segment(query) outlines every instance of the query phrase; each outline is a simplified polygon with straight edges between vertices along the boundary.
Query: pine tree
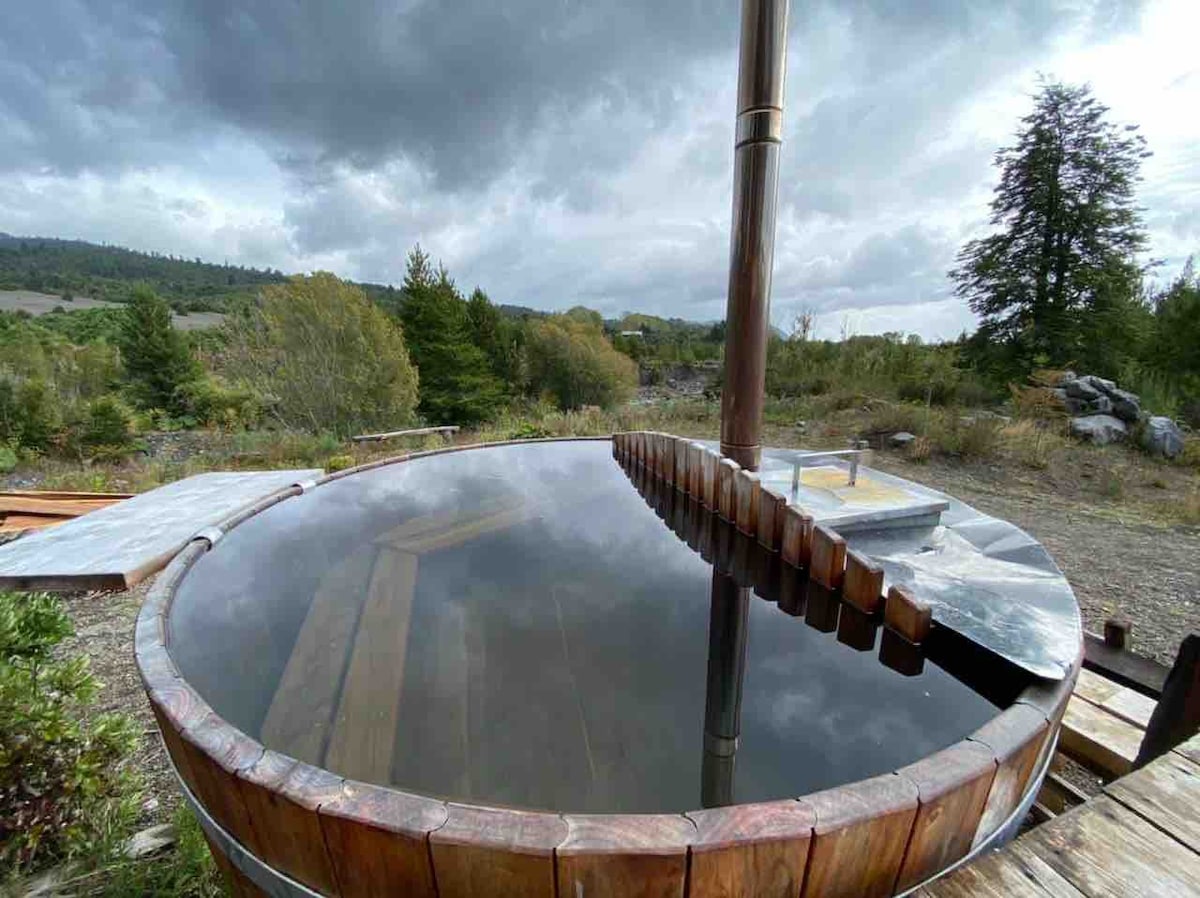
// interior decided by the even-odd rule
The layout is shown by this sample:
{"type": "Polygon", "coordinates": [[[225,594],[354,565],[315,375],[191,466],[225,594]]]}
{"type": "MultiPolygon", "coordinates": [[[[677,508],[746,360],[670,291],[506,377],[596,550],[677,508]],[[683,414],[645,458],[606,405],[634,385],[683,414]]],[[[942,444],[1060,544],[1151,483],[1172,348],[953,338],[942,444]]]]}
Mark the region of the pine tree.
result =
{"type": "Polygon", "coordinates": [[[470,424],[493,417],[505,400],[503,384],[494,374],[487,353],[473,340],[467,306],[444,267],[434,270],[426,253],[418,246],[410,253],[403,288],[404,298],[400,314],[410,355],[420,377],[420,412],[434,424],[470,424]]]}
{"type": "Polygon", "coordinates": [[[1141,162],[1149,153],[1135,126],[1119,127],[1105,120],[1108,109],[1093,97],[1089,87],[1044,83],[1012,146],[1001,149],[994,160],[1002,173],[991,203],[991,223],[998,232],[965,244],[951,273],[957,292],[983,320],[975,345],[988,344],[1002,355],[1010,372],[1028,367],[1099,361],[1115,364],[1110,346],[1128,338],[1127,329],[1136,318],[1141,271],[1135,257],[1146,246],[1146,236],[1134,195],[1141,162]]]}
{"type": "Polygon", "coordinates": [[[192,356],[182,334],[171,326],[171,308],[146,285],[136,287],[127,306],[117,339],[133,399],[142,407],[163,409],[174,413],[180,410],[181,397],[178,388],[197,379],[200,374],[199,364],[192,356]]]}

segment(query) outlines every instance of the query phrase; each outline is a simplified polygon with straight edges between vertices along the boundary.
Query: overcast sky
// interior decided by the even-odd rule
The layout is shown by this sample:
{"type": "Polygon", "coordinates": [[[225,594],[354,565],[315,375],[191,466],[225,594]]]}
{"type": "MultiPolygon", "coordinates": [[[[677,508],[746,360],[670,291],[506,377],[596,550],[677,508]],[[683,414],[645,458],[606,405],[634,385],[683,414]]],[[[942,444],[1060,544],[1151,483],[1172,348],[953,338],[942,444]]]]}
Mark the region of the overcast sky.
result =
{"type": "MultiPolygon", "coordinates": [[[[39,0],[7,5],[0,28],[0,232],[101,240],[138,249],[294,271],[325,269],[356,279],[399,283],[407,250],[419,240],[468,290],[478,283],[497,301],[551,309],[583,303],[612,316],[628,309],[709,321],[725,313],[738,17],[735,0],[345,0],[39,0]]],[[[786,329],[801,307],[815,310],[820,335],[904,330],[930,338],[954,336],[974,319],[950,293],[945,273],[962,241],[985,230],[994,150],[1009,139],[1042,73],[1091,85],[1117,121],[1139,123],[1153,150],[1141,192],[1154,255],[1171,275],[1200,244],[1200,4],[1195,0],[862,0],[823,3],[793,0],[772,319],[786,329]]]]}

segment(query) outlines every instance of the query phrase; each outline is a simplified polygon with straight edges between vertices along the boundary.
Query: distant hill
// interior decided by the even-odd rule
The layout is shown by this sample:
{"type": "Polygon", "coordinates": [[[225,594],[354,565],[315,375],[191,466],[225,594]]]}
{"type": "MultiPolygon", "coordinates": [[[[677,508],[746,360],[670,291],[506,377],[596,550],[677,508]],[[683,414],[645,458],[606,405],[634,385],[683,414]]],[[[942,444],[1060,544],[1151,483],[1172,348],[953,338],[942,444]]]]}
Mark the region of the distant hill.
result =
{"type": "Polygon", "coordinates": [[[225,311],[233,299],[251,297],[261,285],[285,281],[283,272],[210,263],[80,241],[37,237],[19,237],[0,233],[0,292],[21,290],[58,295],[76,295],[102,301],[121,302],[128,300],[134,285],[140,282],[147,283],[179,310],[200,311],[225,311]]]}

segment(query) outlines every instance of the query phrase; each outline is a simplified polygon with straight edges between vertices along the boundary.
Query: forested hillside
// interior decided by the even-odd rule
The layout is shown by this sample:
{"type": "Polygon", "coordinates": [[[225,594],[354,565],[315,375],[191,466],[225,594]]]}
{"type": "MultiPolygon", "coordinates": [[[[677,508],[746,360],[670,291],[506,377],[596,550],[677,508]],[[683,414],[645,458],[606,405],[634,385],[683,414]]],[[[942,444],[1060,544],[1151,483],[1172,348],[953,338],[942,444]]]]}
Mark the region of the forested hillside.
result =
{"type": "Polygon", "coordinates": [[[67,296],[85,296],[95,299],[122,302],[129,301],[138,282],[146,284],[178,310],[226,311],[232,299],[252,297],[261,286],[286,280],[282,272],[205,262],[79,241],[37,237],[17,237],[0,233],[0,291],[21,289],[67,296]]]}

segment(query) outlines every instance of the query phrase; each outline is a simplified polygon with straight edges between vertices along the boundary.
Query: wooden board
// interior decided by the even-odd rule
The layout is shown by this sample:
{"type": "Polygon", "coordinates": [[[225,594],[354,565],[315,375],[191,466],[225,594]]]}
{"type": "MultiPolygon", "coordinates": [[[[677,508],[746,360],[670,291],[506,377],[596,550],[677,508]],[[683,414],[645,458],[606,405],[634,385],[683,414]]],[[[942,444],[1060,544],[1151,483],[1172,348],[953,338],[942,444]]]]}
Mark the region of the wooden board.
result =
{"type": "Polygon", "coordinates": [[[802,898],[885,898],[892,894],[918,806],[918,789],[907,779],[891,774],[818,793],[804,799],[815,811],[814,834],[802,898]]]}
{"type": "Polygon", "coordinates": [[[1200,735],[1197,735],[1173,749],[1177,753],[1185,757],[1200,765],[1200,735]]]}
{"type": "Polygon", "coordinates": [[[1141,730],[1077,696],[1072,696],[1068,702],[1060,734],[1060,750],[1103,776],[1114,778],[1129,773],[1136,758],[1143,734],[1141,730]]]}
{"type": "Polygon", "coordinates": [[[695,837],[696,829],[686,817],[673,815],[563,815],[568,827],[568,835],[556,850],[559,895],[573,896],[610,896],[624,898],[683,898],[685,891],[688,845],[695,837]]]}
{"type": "Polygon", "coordinates": [[[698,829],[691,847],[688,898],[794,898],[802,887],[816,814],[804,800],[741,805],[691,812],[687,815],[698,829]]]}
{"type": "Polygon", "coordinates": [[[272,866],[322,894],[337,894],[335,878],[317,812],[322,803],[337,799],[342,794],[343,780],[321,769],[272,752],[266,752],[257,764],[240,772],[237,785],[251,821],[255,836],[254,849],[257,856],[272,866]]]}
{"type": "Polygon", "coordinates": [[[842,586],[846,562],[846,543],[840,535],[818,523],[813,529],[810,576],[817,582],[830,589],[836,590],[842,586]]]}
{"type": "Polygon", "coordinates": [[[1200,766],[1180,755],[1170,752],[1143,768],[1108,785],[1105,790],[1108,795],[1184,843],[1194,851],[1200,853],[1200,766]]]}
{"type": "Polygon", "coordinates": [[[332,567],[323,578],[311,603],[261,728],[261,739],[266,746],[303,761],[319,765],[322,761],[330,727],[336,707],[346,660],[358,622],[360,604],[351,598],[362,593],[370,575],[378,549],[367,545],[332,567]]]}
{"type": "Polygon", "coordinates": [[[399,702],[405,667],[411,615],[416,588],[418,556],[385,548],[377,556],[332,728],[323,766],[344,776],[372,782],[389,782],[393,758],[399,702]]]}
{"type": "Polygon", "coordinates": [[[288,486],[320,476],[319,469],[260,472],[216,472],[190,477],[89,513],[61,525],[36,532],[0,547],[0,588],[26,590],[126,589],[160,569],[202,529],[214,526],[242,508],[288,486]]]}
{"type": "Polygon", "coordinates": [[[1134,813],[1107,796],[1100,796],[1032,831],[1018,842],[1090,898],[1172,898],[1200,894],[1200,857],[1134,813]]]}
{"type": "Polygon", "coordinates": [[[1018,704],[1010,707],[971,735],[968,739],[987,746],[992,752],[997,768],[976,832],[973,847],[990,837],[1018,806],[1037,762],[1048,726],[1044,716],[1034,708],[1018,704]]]}
{"type": "Polygon", "coordinates": [[[360,783],[347,781],[338,797],[321,804],[319,810],[320,825],[341,898],[371,898],[378,895],[402,895],[414,898],[433,898],[437,896],[432,865],[426,841],[429,833],[443,824],[447,817],[444,803],[360,783]]]}
{"type": "Polygon", "coordinates": [[[915,893],[915,898],[1086,898],[1039,857],[1017,844],[1002,853],[987,855],[922,888],[915,893]]]}
{"type": "Polygon", "coordinates": [[[898,775],[912,781],[919,789],[919,807],[897,882],[897,891],[911,888],[965,856],[972,846],[995,774],[996,764],[991,749],[979,743],[961,742],[899,770],[898,775]]]}
{"type": "Polygon", "coordinates": [[[1074,692],[1078,696],[1141,729],[1145,729],[1155,708],[1154,700],[1092,671],[1084,669],[1080,673],[1074,692]]]}
{"type": "Polygon", "coordinates": [[[469,898],[476,895],[486,895],[498,898],[555,898],[555,848],[567,837],[567,825],[558,815],[493,808],[478,808],[449,804],[447,822],[430,836],[430,842],[439,898],[469,898]]]}
{"type": "Polygon", "coordinates": [[[866,556],[853,550],[848,550],[846,554],[843,598],[864,613],[873,614],[878,611],[883,601],[882,589],[884,576],[883,569],[866,556]]]}
{"type": "Polygon", "coordinates": [[[198,723],[183,733],[181,745],[192,775],[197,796],[214,820],[236,839],[253,850],[257,848],[248,813],[237,787],[237,774],[256,763],[264,753],[261,745],[246,737],[212,711],[198,723]]]}
{"type": "Polygon", "coordinates": [[[1170,668],[1133,652],[1113,648],[1105,644],[1102,637],[1084,632],[1084,667],[1155,700],[1161,695],[1170,668]]]}
{"type": "Polygon", "coordinates": [[[76,516],[59,516],[39,514],[7,513],[0,522],[0,532],[7,533],[17,533],[29,530],[38,530],[57,526],[75,519],[76,516]]]}

